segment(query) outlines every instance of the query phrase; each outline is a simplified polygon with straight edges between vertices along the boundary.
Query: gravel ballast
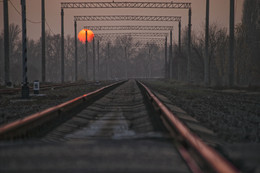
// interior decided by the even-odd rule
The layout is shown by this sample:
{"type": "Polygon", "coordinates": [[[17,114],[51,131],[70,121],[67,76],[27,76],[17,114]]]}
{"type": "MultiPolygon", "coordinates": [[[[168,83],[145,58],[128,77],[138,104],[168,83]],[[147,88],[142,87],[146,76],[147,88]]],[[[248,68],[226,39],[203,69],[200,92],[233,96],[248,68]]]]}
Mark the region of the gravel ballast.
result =
{"type": "Polygon", "coordinates": [[[260,92],[235,89],[224,89],[220,90],[182,84],[170,81],[155,80],[157,81],[145,81],[146,84],[154,90],[166,96],[177,106],[183,109],[196,119],[200,121],[202,125],[212,130],[224,141],[228,143],[260,143],[260,92]]]}
{"type": "Polygon", "coordinates": [[[8,94],[0,94],[0,125],[8,123],[20,118],[22,118],[35,113],[42,111],[46,109],[60,104],[80,96],[93,91],[107,85],[108,85],[114,82],[100,82],[98,83],[93,83],[89,84],[83,83],[79,83],[79,85],[62,88],[46,90],[44,91],[40,91],[40,95],[37,96],[30,94],[30,99],[21,99],[21,93],[13,94],[12,95],[8,94]]]}

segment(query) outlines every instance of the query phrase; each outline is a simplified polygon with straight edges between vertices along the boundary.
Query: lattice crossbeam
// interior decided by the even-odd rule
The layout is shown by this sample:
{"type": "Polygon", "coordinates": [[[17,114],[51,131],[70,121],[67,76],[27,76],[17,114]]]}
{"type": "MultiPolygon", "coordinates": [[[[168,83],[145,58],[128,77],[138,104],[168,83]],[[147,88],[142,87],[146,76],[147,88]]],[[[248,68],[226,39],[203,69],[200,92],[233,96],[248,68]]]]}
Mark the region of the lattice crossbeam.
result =
{"type": "Polygon", "coordinates": [[[187,9],[191,8],[191,3],[173,2],[62,2],[61,4],[61,8],[159,8],[178,9],[187,9]]]}
{"type": "Polygon", "coordinates": [[[173,30],[173,26],[87,26],[83,27],[94,31],[101,30],[173,30]]]}
{"type": "Polygon", "coordinates": [[[123,20],[128,21],[164,21],[173,22],[177,21],[177,22],[181,21],[181,16],[143,16],[125,15],[118,15],[116,16],[74,16],[74,20],[77,21],[125,21],[123,20]]]}

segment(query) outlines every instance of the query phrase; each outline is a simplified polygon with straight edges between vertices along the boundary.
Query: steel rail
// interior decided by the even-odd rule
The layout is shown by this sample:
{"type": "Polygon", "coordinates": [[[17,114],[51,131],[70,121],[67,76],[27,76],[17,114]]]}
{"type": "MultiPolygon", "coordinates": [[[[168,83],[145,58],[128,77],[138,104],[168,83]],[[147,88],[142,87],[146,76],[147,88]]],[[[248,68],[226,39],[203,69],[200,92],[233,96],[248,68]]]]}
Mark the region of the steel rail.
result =
{"type": "Polygon", "coordinates": [[[170,131],[174,130],[172,128],[180,134],[182,139],[192,148],[199,153],[199,154],[210,166],[215,172],[222,173],[239,173],[240,171],[236,168],[227,160],[211,147],[207,145],[198,137],[189,130],[172,112],[154,95],[148,87],[143,84],[143,83],[139,82],[140,85],[144,88],[146,93],[150,99],[151,102],[158,108],[161,113],[163,117],[163,121],[165,119],[164,123],[169,122],[166,126],[169,131],[170,131]]]}
{"type": "Polygon", "coordinates": [[[129,15],[119,15],[103,16],[99,15],[101,16],[74,16],[74,21],[152,21],[175,22],[180,22],[181,20],[181,16],[147,16],[129,15]]]}
{"type": "Polygon", "coordinates": [[[191,8],[191,3],[173,2],[116,2],[112,1],[114,2],[62,2],[61,4],[61,8],[149,8],[174,9],[187,9],[191,8]]]}
{"type": "Polygon", "coordinates": [[[37,127],[38,127],[46,123],[51,121],[51,120],[64,115],[61,113],[64,113],[84,103],[85,103],[94,97],[96,97],[113,88],[125,82],[123,81],[108,85],[94,91],[81,96],[61,104],[47,109],[37,113],[31,115],[24,118],[19,119],[6,125],[0,126],[0,140],[5,140],[9,139],[20,138],[26,136],[37,127]]]}

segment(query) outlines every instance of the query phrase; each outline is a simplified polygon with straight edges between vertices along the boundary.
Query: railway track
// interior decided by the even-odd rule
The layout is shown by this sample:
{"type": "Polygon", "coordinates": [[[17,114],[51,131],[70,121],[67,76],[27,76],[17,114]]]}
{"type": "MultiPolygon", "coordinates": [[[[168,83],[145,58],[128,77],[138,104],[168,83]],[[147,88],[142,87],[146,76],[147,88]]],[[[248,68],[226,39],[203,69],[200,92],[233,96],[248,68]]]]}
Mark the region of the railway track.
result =
{"type": "MultiPolygon", "coordinates": [[[[89,82],[85,84],[73,83],[69,83],[59,84],[43,85],[40,86],[40,91],[45,90],[55,89],[68,87],[82,85],[86,85],[91,84],[94,82],[89,82]]],[[[0,94],[15,94],[19,92],[21,92],[21,88],[6,88],[4,89],[0,89],[0,94]]],[[[33,91],[33,87],[29,86],[31,87],[29,87],[31,91],[33,91]]]]}
{"type": "Polygon", "coordinates": [[[159,95],[159,98],[141,83],[132,80],[125,82],[120,82],[100,89],[96,91],[82,96],[70,101],[17,121],[0,127],[1,150],[0,155],[0,172],[26,172],[30,171],[34,172],[38,171],[63,172],[226,172],[239,172],[233,165],[211,147],[210,145],[214,146],[217,142],[212,132],[206,128],[200,127],[194,119],[185,115],[179,110],[174,115],[169,104],[163,104],[160,100],[167,102],[164,97],[159,95]],[[202,140],[190,131],[197,131],[202,140]],[[183,123],[179,120],[186,121],[183,123]]]}

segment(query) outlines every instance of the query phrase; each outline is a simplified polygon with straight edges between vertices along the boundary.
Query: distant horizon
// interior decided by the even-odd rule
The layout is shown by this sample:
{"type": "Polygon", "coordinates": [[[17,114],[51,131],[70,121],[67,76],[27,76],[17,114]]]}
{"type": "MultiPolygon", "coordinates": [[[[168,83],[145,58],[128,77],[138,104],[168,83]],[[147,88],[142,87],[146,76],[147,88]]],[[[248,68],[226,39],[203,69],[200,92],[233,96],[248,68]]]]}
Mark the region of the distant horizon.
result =
{"type": "MultiPolygon", "coordinates": [[[[188,10],[172,9],[101,9],[65,9],[64,25],[65,29],[65,36],[69,35],[74,37],[74,27],[73,18],[77,15],[140,15],[163,16],[182,16],[182,30],[187,26],[188,16],[188,10]]],[[[27,21],[27,37],[34,40],[38,40],[41,36],[41,0],[27,0],[26,3],[26,17],[31,21],[27,21]],[[36,22],[38,23],[31,23],[36,22]]],[[[49,26],[54,34],[60,34],[61,17],[60,16],[60,2],[80,2],[77,0],[59,0],[51,1],[45,0],[45,15],[47,24],[45,26],[46,31],[49,30],[49,26]]],[[[229,28],[229,1],[225,0],[220,0],[216,1],[210,1],[210,24],[215,24],[221,27],[229,28]]],[[[191,0],[176,0],[172,2],[192,2],[192,30],[196,32],[204,32],[205,14],[205,6],[206,0],[197,0],[194,2],[191,0]]],[[[172,22],[149,22],[125,21],[117,22],[119,21],[112,22],[102,21],[90,21],[88,22],[78,22],[78,33],[86,25],[134,25],[172,25],[172,22]]],[[[13,23],[19,25],[21,28],[21,17],[19,13],[21,11],[20,0],[9,0],[9,24],[13,23]]],[[[236,0],[235,11],[235,24],[241,23],[244,0],[236,0]]],[[[173,35],[175,40],[177,40],[178,28],[177,22],[173,23],[174,29],[173,35]]],[[[0,15],[0,31],[3,32],[3,12],[0,15]]],[[[92,2],[113,2],[108,0],[104,1],[98,0],[92,0],[92,2]]],[[[141,0],[144,2],[158,2],[158,0],[141,0]]],[[[124,2],[127,0],[115,0],[115,2],[124,2]]],[[[3,3],[1,0],[0,7],[3,10],[3,3]]],[[[165,2],[170,2],[173,0],[166,0],[165,2]]],[[[137,1],[128,1],[132,3],[137,1]]]]}

